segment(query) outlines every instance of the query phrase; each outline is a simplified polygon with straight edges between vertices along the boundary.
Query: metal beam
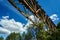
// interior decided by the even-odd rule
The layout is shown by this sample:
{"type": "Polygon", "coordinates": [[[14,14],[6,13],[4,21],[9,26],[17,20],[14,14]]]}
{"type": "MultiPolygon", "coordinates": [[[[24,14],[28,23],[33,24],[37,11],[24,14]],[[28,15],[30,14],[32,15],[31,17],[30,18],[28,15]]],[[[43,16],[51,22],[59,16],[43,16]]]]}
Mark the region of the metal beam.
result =
{"type": "Polygon", "coordinates": [[[38,26],[29,16],[29,15],[22,11],[13,1],[14,0],[8,0],[19,12],[32,22],[34,26],[38,26]]]}
{"type": "MultiPolygon", "coordinates": [[[[30,9],[32,13],[33,12],[39,19],[44,20],[42,21],[50,27],[48,28],[55,30],[56,28],[56,26],[49,17],[49,16],[45,14],[45,12],[41,7],[41,6],[37,4],[35,0],[33,1],[34,0],[29,0],[34,3],[33,5],[29,4],[29,1],[27,0],[22,0],[22,4],[24,4],[27,9],[28,6],[29,11],[30,9]],[[34,7],[32,6],[35,5],[34,7]],[[36,6],[36,11],[35,9],[36,6]]],[[[20,1],[19,0],[19,2],[20,2],[20,1]]]]}

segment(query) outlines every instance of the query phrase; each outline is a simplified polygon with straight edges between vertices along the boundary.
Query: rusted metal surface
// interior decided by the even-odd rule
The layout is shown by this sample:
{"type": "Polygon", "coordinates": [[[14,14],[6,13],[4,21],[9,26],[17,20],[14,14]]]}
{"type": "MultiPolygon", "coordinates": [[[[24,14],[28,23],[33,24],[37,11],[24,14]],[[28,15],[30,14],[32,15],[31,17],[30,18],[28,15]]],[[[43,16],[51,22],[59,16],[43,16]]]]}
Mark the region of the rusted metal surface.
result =
{"type": "Polygon", "coordinates": [[[21,2],[24,6],[25,4],[26,9],[27,8],[36,15],[39,19],[43,20],[43,22],[49,26],[49,28],[53,29],[54,31],[56,28],[56,26],[49,17],[49,16],[45,14],[45,12],[41,7],[41,6],[37,4],[36,0],[24,0],[20,1],[20,0],[18,1],[21,2]]]}
{"type": "Polygon", "coordinates": [[[38,26],[29,16],[29,15],[22,11],[13,1],[14,0],[9,0],[9,1],[20,13],[32,22],[34,26],[38,26]]]}
{"type": "MultiPolygon", "coordinates": [[[[36,1],[37,0],[19,0],[19,3],[23,3],[21,4],[23,5],[28,9],[37,17],[43,21],[43,22],[49,26],[49,28],[55,30],[56,28],[56,26],[49,17],[48,14],[47,16],[45,12],[41,7],[36,1]]],[[[17,10],[21,12],[19,8],[13,3],[13,5],[16,9],[17,7],[17,10]]],[[[11,3],[12,0],[7,0],[11,3]]],[[[31,18],[26,17],[29,19],[31,18]]],[[[27,16],[27,15],[26,14],[26,16],[27,16]]],[[[34,23],[34,22],[33,21],[33,23],[34,23]]]]}

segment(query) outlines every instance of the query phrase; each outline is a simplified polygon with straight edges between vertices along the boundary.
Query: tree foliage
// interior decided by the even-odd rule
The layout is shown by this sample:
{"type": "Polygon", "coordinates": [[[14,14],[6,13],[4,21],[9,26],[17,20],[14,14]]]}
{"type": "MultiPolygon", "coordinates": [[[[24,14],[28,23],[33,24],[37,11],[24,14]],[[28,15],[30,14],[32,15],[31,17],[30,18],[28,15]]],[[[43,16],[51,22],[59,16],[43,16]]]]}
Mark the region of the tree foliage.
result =
{"type": "Polygon", "coordinates": [[[59,21],[56,28],[59,30],[60,30],[60,23],[59,21]]]}
{"type": "Polygon", "coordinates": [[[11,33],[11,34],[7,36],[6,40],[21,40],[21,36],[20,33],[11,33]]]}
{"type": "Polygon", "coordinates": [[[4,40],[4,38],[2,37],[0,37],[0,40],[4,40]]]}
{"type": "MultiPolygon", "coordinates": [[[[20,33],[11,33],[11,34],[7,36],[6,40],[36,40],[36,39],[39,40],[60,40],[60,31],[56,32],[58,31],[54,31],[48,30],[46,31],[43,29],[44,25],[43,23],[39,23],[38,26],[40,27],[36,27],[39,29],[35,29],[39,31],[36,32],[36,34],[33,33],[35,32],[31,32],[34,30],[34,26],[33,25],[29,25],[32,26],[27,29],[28,30],[26,34],[25,31],[21,36],[20,33]],[[34,38],[33,34],[35,35],[37,36],[34,38]]],[[[59,29],[60,27],[60,21],[57,25],[57,29],[59,29]]],[[[0,40],[3,40],[3,37],[0,37],[0,40]]]]}

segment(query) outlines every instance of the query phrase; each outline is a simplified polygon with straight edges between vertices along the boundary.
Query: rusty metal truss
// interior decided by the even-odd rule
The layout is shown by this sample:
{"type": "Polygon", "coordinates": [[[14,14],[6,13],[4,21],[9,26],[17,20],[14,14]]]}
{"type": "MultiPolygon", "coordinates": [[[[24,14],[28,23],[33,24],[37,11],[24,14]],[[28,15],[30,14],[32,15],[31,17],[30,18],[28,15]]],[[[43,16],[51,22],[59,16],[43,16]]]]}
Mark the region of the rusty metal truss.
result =
{"type": "MultiPolygon", "coordinates": [[[[24,7],[25,7],[32,12],[35,16],[41,20],[47,25],[48,25],[50,29],[55,30],[56,28],[56,26],[49,17],[41,7],[36,1],[37,0],[18,0],[20,4],[24,5],[24,7]]],[[[15,8],[23,14],[24,13],[25,15],[25,13],[20,10],[21,9],[17,7],[12,0],[8,0],[15,8]]],[[[30,20],[31,20],[28,16],[27,18],[30,20]]],[[[33,24],[37,25],[33,22],[32,20],[33,24]]],[[[26,16],[27,16],[28,15],[26,15],[26,16]]]]}

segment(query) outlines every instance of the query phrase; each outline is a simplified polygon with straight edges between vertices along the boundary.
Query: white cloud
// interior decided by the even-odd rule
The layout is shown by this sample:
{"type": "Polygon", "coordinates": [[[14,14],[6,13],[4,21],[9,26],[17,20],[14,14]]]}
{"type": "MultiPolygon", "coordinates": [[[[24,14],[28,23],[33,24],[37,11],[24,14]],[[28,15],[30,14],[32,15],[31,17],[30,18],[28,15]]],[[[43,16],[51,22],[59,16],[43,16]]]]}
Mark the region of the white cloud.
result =
{"type": "Polygon", "coordinates": [[[53,20],[52,21],[60,20],[59,19],[57,14],[54,14],[49,17],[53,20]]]}
{"type": "MultiPolygon", "coordinates": [[[[39,19],[33,15],[32,15],[28,18],[32,19],[35,23],[38,23],[39,19]]],[[[30,20],[26,20],[28,21],[26,25],[24,26],[27,27],[32,24],[33,24],[30,20]]]]}
{"type": "Polygon", "coordinates": [[[32,15],[29,17],[35,22],[39,21],[39,20],[36,16],[32,15]]]}
{"type": "MultiPolygon", "coordinates": [[[[27,20],[28,21],[26,25],[21,23],[22,22],[17,22],[13,19],[9,19],[8,20],[9,16],[3,16],[3,19],[0,19],[0,25],[4,26],[3,27],[3,29],[8,30],[5,32],[9,33],[14,32],[21,32],[21,33],[25,31],[27,31],[25,30],[29,28],[26,26],[29,26],[31,24],[33,24],[31,21],[27,20]],[[22,26],[25,25],[25,27],[22,26]],[[10,32],[7,32],[8,31],[10,32]]],[[[53,21],[58,20],[59,20],[58,16],[55,14],[51,15],[50,17],[53,21]]],[[[35,15],[31,15],[30,17],[33,21],[38,23],[39,21],[39,19],[35,17],[33,16],[35,15]]]]}
{"type": "MultiPolygon", "coordinates": [[[[0,26],[1,24],[3,28],[1,28],[0,29],[3,29],[2,30],[4,33],[6,31],[7,33],[16,32],[25,32],[27,30],[22,26],[25,25],[20,22],[17,22],[13,19],[8,19],[9,17],[8,16],[4,16],[3,19],[0,19],[0,26]],[[4,29],[5,31],[3,31],[4,29]],[[7,32],[8,31],[10,32],[7,32]]],[[[1,30],[0,31],[1,33],[1,30]]]]}
{"type": "Polygon", "coordinates": [[[10,31],[1,27],[0,28],[0,33],[3,34],[10,34],[10,31]]]}
{"type": "MultiPolygon", "coordinates": [[[[52,20],[53,21],[59,20],[58,15],[56,14],[51,15],[50,17],[52,20]]],[[[35,15],[31,15],[30,17],[33,21],[38,23],[41,22],[42,22],[42,21],[35,17],[33,16],[35,15]]],[[[31,24],[33,24],[29,19],[26,25],[26,27],[30,25],[31,24]]]]}
{"type": "Polygon", "coordinates": [[[5,19],[9,18],[9,16],[2,16],[3,19],[5,19]]]}

